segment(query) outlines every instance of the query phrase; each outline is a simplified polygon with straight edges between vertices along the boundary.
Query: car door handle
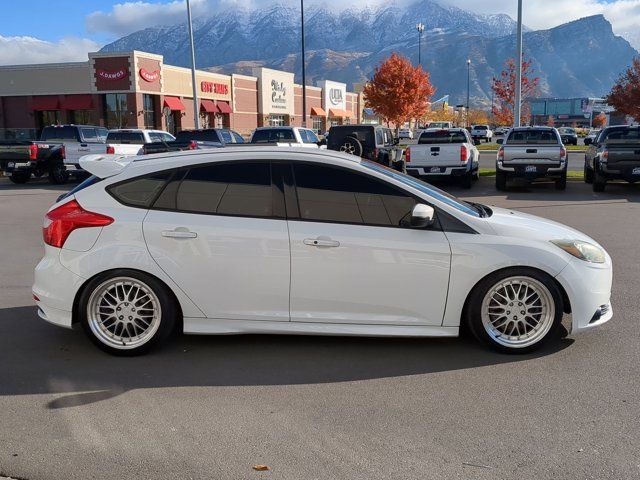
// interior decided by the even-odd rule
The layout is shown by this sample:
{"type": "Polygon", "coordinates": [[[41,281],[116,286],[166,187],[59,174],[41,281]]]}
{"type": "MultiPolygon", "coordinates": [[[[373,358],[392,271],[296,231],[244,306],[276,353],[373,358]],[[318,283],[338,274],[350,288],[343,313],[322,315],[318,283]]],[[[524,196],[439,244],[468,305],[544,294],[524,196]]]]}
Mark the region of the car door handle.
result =
{"type": "Polygon", "coordinates": [[[325,238],[316,238],[314,239],[308,238],[303,240],[303,243],[306,245],[318,247],[340,247],[340,243],[341,242],[325,238]]]}
{"type": "Polygon", "coordinates": [[[176,229],[174,230],[166,230],[161,232],[161,236],[169,238],[196,238],[198,233],[183,229],[176,229]]]}
{"type": "Polygon", "coordinates": [[[82,147],[86,147],[89,146],[85,143],[81,143],[80,146],[82,147]]]}

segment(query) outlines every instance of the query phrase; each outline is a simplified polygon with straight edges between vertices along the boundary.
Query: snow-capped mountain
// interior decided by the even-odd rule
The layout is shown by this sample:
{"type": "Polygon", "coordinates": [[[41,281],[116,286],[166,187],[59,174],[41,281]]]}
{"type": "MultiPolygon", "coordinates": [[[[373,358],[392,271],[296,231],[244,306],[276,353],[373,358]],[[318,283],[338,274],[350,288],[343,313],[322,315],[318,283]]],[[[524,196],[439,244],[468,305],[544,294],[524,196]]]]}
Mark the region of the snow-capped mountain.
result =
{"type": "MultiPolygon", "coordinates": [[[[466,59],[472,59],[472,98],[475,105],[490,102],[489,80],[500,71],[505,60],[515,55],[515,21],[505,14],[479,15],[429,0],[420,0],[406,7],[392,5],[378,8],[350,9],[334,12],[323,6],[309,6],[305,12],[305,35],[307,51],[307,74],[309,84],[326,78],[350,83],[367,80],[378,63],[392,51],[400,52],[416,63],[418,55],[418,34],[414,26],[421,21],[425,26],[422,43],[422,64],[430,73],[439,95],[450,94],[453,102],[460,102],[466,94],[466,59]]],[[[533,60],[544,94],[559,96],[601,95],[606,93],[615,79],[637,53],[623,38],[614,35],[609,22],[602,16],[593,16],[543,31],[527,31],[525,35],[525,55],[533,60]]],[[[258,10],[237,10],[221,12],[194,22],[197,66],[217,71],[250,73],[252,67],[262,65],[301,73],[299,10],[283,3],[258,10]]],[[[163,54],[165,63],[188,66],[190,61],[186,24],[179,24],[141,30],[105,46],[102,51],[125,51],[135,49],[163,54]]]]}

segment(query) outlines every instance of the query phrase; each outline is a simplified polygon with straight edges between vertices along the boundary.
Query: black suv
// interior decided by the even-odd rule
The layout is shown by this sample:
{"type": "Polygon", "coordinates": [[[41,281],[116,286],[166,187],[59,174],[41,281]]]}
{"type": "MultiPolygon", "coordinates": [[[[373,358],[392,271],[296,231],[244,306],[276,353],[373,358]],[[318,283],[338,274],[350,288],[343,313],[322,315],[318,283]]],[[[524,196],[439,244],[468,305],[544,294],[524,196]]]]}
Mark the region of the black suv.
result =
{"type": "Polygon", "coordinates": [[[593,142],[587,142],[588,148],[585,154],[584,179],[586,183],[591,183],[595,192],[603,192],[607,182],[611,180],[624,180],[631,183],[640,182],[640,126],[622,126],[611,126],[603,129],[593,142]]]}
{"type": "Polygon", "coordinates": [[[400,159],[396,161],[394,157],[394,147],[399,143],[394,138],[391,129],[380,125],[368,125],[358,124],[356,125],[344,125],[332,126],[329,131],[327,139],[327,148],[331,150],[346,152],[359,157],[377,162],[396,169],[402,171],[405,163],[400,159]]]}

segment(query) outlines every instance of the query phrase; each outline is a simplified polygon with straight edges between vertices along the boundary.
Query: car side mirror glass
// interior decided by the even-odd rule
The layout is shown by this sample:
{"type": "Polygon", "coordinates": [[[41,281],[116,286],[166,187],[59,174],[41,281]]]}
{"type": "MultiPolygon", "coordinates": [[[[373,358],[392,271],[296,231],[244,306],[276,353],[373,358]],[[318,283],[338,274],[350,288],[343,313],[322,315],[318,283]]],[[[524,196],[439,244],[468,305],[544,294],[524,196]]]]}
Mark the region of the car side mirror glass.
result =
{"type": "Polygon", "coordinates": [[[504,139],[500,138],[501,139],[497,139],[496,142],[498,144],[502,144],[504,143],[504,139]]]}
{"type": "Polygon", "coordinates": [[[416,204],[413,208],[411,214],[410,224],[412,228],[424,228],[432,224],[435,216],[435,211],[433,207],[423,204],[416,204]]]}

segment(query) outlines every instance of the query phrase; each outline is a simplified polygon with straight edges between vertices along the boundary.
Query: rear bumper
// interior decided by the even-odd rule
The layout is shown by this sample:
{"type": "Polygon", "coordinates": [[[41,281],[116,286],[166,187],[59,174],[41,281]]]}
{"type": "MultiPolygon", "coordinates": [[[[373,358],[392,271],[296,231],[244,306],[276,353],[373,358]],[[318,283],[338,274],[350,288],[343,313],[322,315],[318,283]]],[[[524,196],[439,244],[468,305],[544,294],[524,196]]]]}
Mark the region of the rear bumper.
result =
{"type": "Polygon", "coordinates": [[[425,176],[462,176],[471,170],[472,171],[478,167],[477,163],[473,164],[469,163],[461,167],[431,165],[427,166],[412,165],[408,164],[406,168],[408,175],[425,176]]]}
{"type": "Polygon", "coordinates": [[[640,163],[636,165],[631,165],[617,166],[614,164],[600,163],[599,173],[608,179],[621,179],[633,183],[640,181],[640,163]]]}
{"type": "Polygon", "coordinates": [[[520,178],[529,181],[533,181],[537,179],[558,179],[564,176],[567,171],[567,166],[566,162],[542,163],[519,163],[505,164],[502,162],[497,162],[496,166],[496,170],[507,175],[510,178],[520,178]]]}
{"type": "Polygon", "coordinates": [[[9,174],[15,171],[32,171],[36,169],[37,165],[37,161],[17,161],[10,160],[6,161],[0,161],[0,167],[5,173],[9,174]]]}

